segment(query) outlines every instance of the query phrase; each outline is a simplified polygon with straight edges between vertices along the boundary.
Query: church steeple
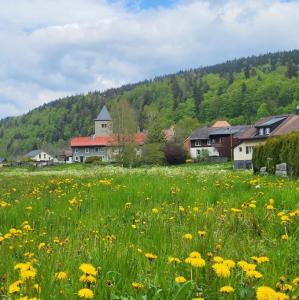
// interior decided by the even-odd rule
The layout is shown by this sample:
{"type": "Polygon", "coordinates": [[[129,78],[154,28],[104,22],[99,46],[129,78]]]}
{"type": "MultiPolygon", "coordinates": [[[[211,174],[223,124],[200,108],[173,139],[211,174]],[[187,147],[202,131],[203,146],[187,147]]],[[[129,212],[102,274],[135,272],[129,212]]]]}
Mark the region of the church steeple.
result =
{"type": "Polygon", "coordinates": [[[101,111],[95,120],[95,135],[100,136],[104,136],[111,135],[113,132],[113,124],[112,119],[106,106],[104,104],[101,111]]]}

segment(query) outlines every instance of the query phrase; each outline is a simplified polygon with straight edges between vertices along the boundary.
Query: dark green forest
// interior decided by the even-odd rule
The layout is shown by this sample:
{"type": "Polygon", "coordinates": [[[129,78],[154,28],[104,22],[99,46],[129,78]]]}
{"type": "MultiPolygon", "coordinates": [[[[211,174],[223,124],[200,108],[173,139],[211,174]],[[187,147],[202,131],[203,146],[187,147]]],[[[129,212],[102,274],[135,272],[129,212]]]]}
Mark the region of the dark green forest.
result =
{"type": "Polygon", "coordinates": [[[35,148],[42,148],[49,151],[55,152],[66,147],[70,138],[77,135],[88,135],[93,133],[94,127],[94,119],[104,103],[111,109],[118,101],[126,99],[134,109],[139,126],[141,130],[148,128],[152,123],[157,121],[164,129],[174,125],[182,138],[187,137],[191,130],[199,126],[207,125],[218,119],[224,119],[233,124],[250,124],[262,116],[274,114],[292,113],[299,104],[299,50],[273,53],[232,60],[217,65],[188,70],[125,86],[103,92],[97,92],[66,97],[41,106],[23,115],[0,120],[0,156],[13,156],[23,154],[35,148]]]}

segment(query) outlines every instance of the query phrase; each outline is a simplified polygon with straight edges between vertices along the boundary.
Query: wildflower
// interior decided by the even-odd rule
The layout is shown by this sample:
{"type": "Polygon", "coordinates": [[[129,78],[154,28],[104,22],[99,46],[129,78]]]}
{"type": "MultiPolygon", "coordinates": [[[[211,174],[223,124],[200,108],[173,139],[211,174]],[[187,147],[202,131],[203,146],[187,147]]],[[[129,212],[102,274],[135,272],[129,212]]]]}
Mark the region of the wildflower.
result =
{"type": "Polygon", "coordinates": [[[231,208],[231,211],[235,214],[240,213],[243,211],[241,209],[233,208],[231,208]]]}
{"type": "Polygon", "coordinates": [[[262,277],[263,277],[261,273],[257,271],[253,270],[250,270],[246,272],[246,275],[250,278],[254,278],[258,279],[262,277]]]}
{"type": "Polygon", "coordinates": [[[223,262],[223,258],[219,256],[215,256],[213,259],[214,262],[217,263],[222,263],[223,262]]]}
{"type": "Polygon", "coordinates": [[[235,262],[232,260],[224,260],[223,263],[224,264],[230,269],[230,268],[234,268],[235,266],[235,262]]]}
{"type": "Polygon", "coordinates": [[[179,206],[179,211],[181,212],[185,212],[185,208],[183,206],[179,206]]]}
{"type": "Polygon", "coordinates": [[[36,274],[36,271],[34,270],[23,270],[22,272],[21,270],[20,276],[22,280],[29,280],[35,278],[36,274]]]}
{"type": "Polygon", "coordinates": [[[80,298],[91,299],[94,297],[94,294],[92,290],[87,288],[82,288],[84,289],[80,289],[78,293],[78,295],[80,298]]]}
{"type": "Polygon", "coordinates": [[[158,258],[157,257],[155,254],[149,253],[145,253],[145,257],[150,261],[153,261],[158,258]]]}
{"type": "Polygon", "coordinates": [[[183,238],[186,240],[192,240],[193,237],[192,234],[188,233],[186,234],[184,234],[183,238]]]}
{"type": "Polygon", "coordinates": [[[43,249],[43,248],[47,245],[43,242],[39,244],[38,247],[39,250],[43,249]]]}
{"type": "Polygon", "coordinates": [[[68,277],[67,273],[62,271],[62,272],[55,273],[55,278],[58,280],[63,280],[67,279],[67,275],[68,277]]]}
{"type": "Polygon", "coordinates": [[[267,204],[266,207],[267,210],[274,210],[274,206],[270,204],[267,204]]]}
{"type": "Polygon", "coordinates": [[[85,274],[81,276],[79,280],[82,282],[89,283],[96,283],[96,278],[94,276],[90,275],[85,275],[85,274]]]}
{"type": "Polygon", "coordinates": [[[230,286],[224,286],[222,287],[221,287],[219,291],[223,293],[229,294],[230,293],[234,292],[234,288],[230,286]]]}
{"type": "Polygon", "coordinates": [[[198,235],[202,237],[206,235],[206,231],[198,231],[198,235]]]}
{"type": "Polygon", "coordinates": [[[175,278],[175,281],[178,283],[185,283],[187,281],[185,277],[181,276],[179,276],[175,278]]]}
{"type": "Polygon", "coordinates": [[[287,241],[289,238],[287,234],[285,234],[281,236],[281,239],[287,241]]]}
{"type": "Polygon", "coordinates": [[[230,276],[230,272],[229,267],[222,263],[216,263],[212,265],[212,267],[218,277],[222,277],[225,278],[230,276]]]}
{"type": "Polygon", "coordinates": [[[132,285],[133,288],[136,289],[140,289],[144,288],[144,284],[136,282],[133,282],[132,285]]]}
{"type": "Polygon", "coordinates": [[[8,293],[11,294],[18,293],[20,291],[20,287],[22,283],[22,282],[23,281],[19,280],[13,283],[9,286],[8,293]]]}
{"type": "Polygon", "coordinates": [[[261,257],[253,256],[250,258],[255,261],[255,262],[259,264],[263,263],[268,262],[270,261],[268,257],[264,256],[261,257]]]}
{"type": "Polygon", "coordinates": [[[190,258],[190,257],[185,260],[185,261],[191,265],[193,267],[195,267],[200,268],[205,266],[205,260],[201,258],[190,258]]]}
{"type": "Polygon", "coordinates": [[[199,208],[197,207],[193,207],[193,211],[197,213],[199,212],[199,208]]]}
{"type": "Polygon", "coordinates": [[[299,277],[295,277],[297,278],[294,278],[292,282],[294,286],[295,285],[299,285],[299,277]]]}
{"type": "Polygon", "coordinates": [[[132,224],[131,227],[132,229],[136,229],[137,228],[136,224],[132,224]]]}
{"type": "Polygon", "coordinates": [[[171,263],[176,264],[181,263],[181,260],[179,258],[173,257],[168,257],[168,262],[171,263]]]}
{"type": "Polygon", "coordinates": [[[152,208],[152,213],[154,214],[158,214],[159,210],[156,208],[152,208]]]}
{"type": "Polygon", "coordinates": [[[97,272],[95,268],[90,264],[89,264],[83,263],[85,264],[81,264],[79,268],[83,273],[91,275],[96,276],[97,272]]]}
{"type": "Polygon", "coordinates": [[[191,258],[200,258],[201,256],[201,254],[199,252],[195,251],[194,251],[190,253],[189,256],[191,258]]]}

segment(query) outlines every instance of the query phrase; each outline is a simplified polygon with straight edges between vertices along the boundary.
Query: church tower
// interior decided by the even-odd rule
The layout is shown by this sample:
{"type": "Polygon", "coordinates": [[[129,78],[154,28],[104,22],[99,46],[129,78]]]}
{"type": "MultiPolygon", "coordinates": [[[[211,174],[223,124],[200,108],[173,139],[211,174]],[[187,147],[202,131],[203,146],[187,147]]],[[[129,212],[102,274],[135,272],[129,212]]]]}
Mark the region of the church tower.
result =
{"type": "Polygon", "coordinates": [[[95,120],[95,135],[98,136],[108,136],[112,134],[113,132],[113,124],[112,119],[108,111],[106,106],[104,105],[101,111],[95,120]]]}

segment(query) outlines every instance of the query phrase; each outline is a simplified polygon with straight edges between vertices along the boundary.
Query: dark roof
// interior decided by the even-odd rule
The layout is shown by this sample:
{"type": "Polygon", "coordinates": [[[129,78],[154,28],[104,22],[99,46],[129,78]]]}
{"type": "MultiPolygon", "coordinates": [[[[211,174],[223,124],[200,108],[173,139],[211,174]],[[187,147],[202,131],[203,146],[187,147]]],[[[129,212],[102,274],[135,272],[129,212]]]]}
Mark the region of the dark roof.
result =
{"type": "Polygon", "coordinates": [[[281,115],[279,116],[273,116],[265,117],[260,120],[253,125],[248,129],[246,130],[241,134],[240,133],[239,139],[245,140],[252,139],[264,139],[268,137],[269,136],[275,136],[289,133],[293,131],[299,131],[299,116],[297,115],[281,115]],[[264,135],[260,136],[259,137],[258,132],[259,127],[270,126],[274,124],[275,124],[279,125],[268,135],[264,135]]]}
{"type": "Polygon", "coordinates": [[[254,127],[265,127],[274,125],[279,123],[286,119],[289,116],[276,116],[272,117],[268,120],[267,121],[260,124],[258,124],[254,127]]]}
{"type": "Polygon", "coordinates": [[[35,157],[35,156],[40,154],[40,153],[44,151],[41,150],[33,150],[31,151],[24,156],[29,157],[35,157]]]}
{"type": "Polygon", "coordinates": [[[232,126],[224,128],[225,127],[208,127],[200,128],[193,132],[190,136],[190,140],[195,140],[200,139],[204,140],[210,138],[210,136],[214,136],[233,135],[236,137],[241,133],[248,129],[250,127],[245,125],[244,125],[241,125],[237,126],[232,126]]]}
{"type": "Polygon", "coordinates": [[[101,111],[95,120],[98,121],[112,121],[112,119],[110,115],[106,106],[104,105],[101,111]]]}

